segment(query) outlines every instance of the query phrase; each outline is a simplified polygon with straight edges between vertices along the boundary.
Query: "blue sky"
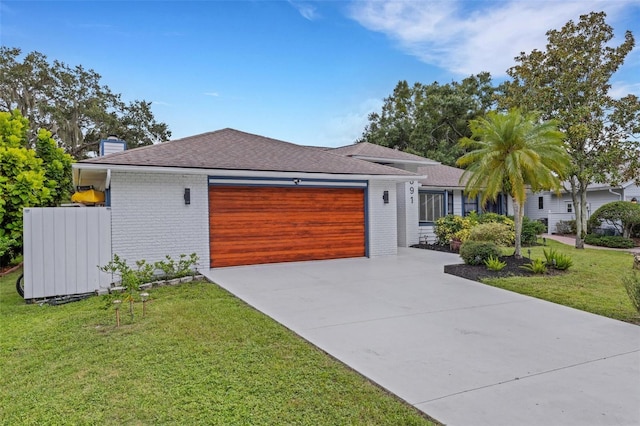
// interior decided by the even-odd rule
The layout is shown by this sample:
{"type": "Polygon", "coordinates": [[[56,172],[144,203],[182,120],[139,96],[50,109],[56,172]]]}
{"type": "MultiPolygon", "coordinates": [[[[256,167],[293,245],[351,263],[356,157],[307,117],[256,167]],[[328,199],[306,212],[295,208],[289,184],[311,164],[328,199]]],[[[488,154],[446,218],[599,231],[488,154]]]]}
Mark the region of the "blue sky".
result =
{"type": "MultiPolygon", "coordinates": [[[[574,1],[533,0],[489,1],[193,1],[0,1],[0,44],[23,49],[24,53],[35,50],[71,65],[81,65],[101,73],[104,83],[126,100],[143,99],[152,102],[155,116],[169,125],[174,139],[227,127],[302,144],[328,146],[348,145],[361,135],[370,112],[378,110],[399,80],[447,83],[486,70],[499,82],[519,52],[545,48],[545,32],[591,11],[606,11],[619,43],[626,30],[631,30],[640,45],[640,0],[574,1]]],[[[640,93],[640,47],[636,47],[614,79],[614,94],[640,93]]]]}

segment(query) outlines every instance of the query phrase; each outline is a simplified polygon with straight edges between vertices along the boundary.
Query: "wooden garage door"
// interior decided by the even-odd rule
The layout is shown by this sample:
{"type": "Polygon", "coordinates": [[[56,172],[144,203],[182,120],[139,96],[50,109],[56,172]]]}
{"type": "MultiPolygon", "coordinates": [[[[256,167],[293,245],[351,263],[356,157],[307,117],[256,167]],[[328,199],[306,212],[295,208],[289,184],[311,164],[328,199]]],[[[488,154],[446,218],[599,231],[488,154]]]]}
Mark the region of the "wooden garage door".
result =
{"type": "Polygon", "coordinates": [[[210,186],[209,190],[211,267],[214,267],[365,256],[364,189],[293,187],[273,187],[210,186]]]}

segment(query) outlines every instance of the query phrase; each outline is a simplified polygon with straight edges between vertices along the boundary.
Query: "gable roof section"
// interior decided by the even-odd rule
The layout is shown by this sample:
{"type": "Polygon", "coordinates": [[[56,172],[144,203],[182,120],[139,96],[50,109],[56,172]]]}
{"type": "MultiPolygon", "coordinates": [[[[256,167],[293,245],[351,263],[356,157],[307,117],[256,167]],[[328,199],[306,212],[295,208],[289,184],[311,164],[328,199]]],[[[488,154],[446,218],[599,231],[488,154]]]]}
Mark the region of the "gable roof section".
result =
{"type": "Polygon", "coordinates": [[[437,165],[418,168],[418,174],[427,176],[427,178],[419,180],[423,187],[446,188],[465,188],[465,182],[459,182],[465,170],[440,164],[437,165]]]}
{"type": "Polygon", "coordinates": [[[104,156],[80,161],[79,167],[82,163],[129,166],[209,169],[292,172],[365,175],[416,176],[411,172],[335,154],[330,151],[314,149],[270,138],[227,128],[220,130],[104,156]]]}
{"type": "Polygon", "coordinates": [[[361,142],[354,144],[332,149],[332,152],[346,156],[370,161],[385,162],[400,164],[436,165],[440,163],[433,160],[423,157],[398,150],[367,142],[361,142]]]}

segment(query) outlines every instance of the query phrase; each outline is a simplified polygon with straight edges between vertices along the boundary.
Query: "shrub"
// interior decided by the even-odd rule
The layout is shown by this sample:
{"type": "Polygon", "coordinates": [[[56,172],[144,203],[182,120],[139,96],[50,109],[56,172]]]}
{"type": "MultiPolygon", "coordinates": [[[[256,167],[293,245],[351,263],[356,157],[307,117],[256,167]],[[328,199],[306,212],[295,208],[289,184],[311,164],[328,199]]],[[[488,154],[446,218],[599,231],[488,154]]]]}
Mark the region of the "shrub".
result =
{"type": "Polygon", "coordinates": [[[453,234],[453,239],[463,242],[467,241],[469,238],[471,231],[471,229],[465,228],[460,230],[453,234]]]}
{"type": "Polygon", "coordinates": [[[538,236],[546,232],[547,228],[542,222],[536,221],[530,219],[526,216],[524,216],[523,219],[521,237],[521,243],[524,245],[533,245],[537,242],[538,236]]]}
{"type": "Polygon", "coordinates": [[[193,275],[195,271],[193,267],[196,265],[199,258],[195,252],[188,256],[185,254],[181,254],[178,263],[176,274],[177,277],[183,277],[193,275]]]}
{"type": "Polygon", "coordinates": [[[576,221],[574,220],[570,220],[566,221],[562,220],[556,223],[556,230],[557,234],[563,235],[570,234],[576,234],[577,232],[576,221]]]}
{"type": "Polygon", "coordinates": [[[572,259],[568,255],[561,253],[557,252],[555,249],[551,248],[548,252],[545,248],[543,251],[545,257],[545,261],[546,265],[558,270],[566,270],[570,268],[573,264],[572,259]]]}
{"type": "Polygon", "coordinates": [[[632,304],[638,313],[640,313],[640,277],[635,271],[632,275],[623,277],[623,283],[632,304]]]}
{"type": "Polygon", "coordinates": [[[490,213],[484,213],[478,217],[478,224],[491,223],[498,223],[505,224],[509,226],[514,229],[515,227],[513,219],[504,215],[488,212],[490,213]]]}
{"type": "Polygon", "coordinates": [[[640,204],[636,204],[626,201],[618,201],[605,204],[596,210],[591,216],[588,223],[590,229],[595,229],[600,227],[603,222],[612,227],[616,228],[619,233],[625,237],[630,237],[635,226],[640,225],[640,204]]]}
{"type": "Polygon", "coordinates": [[[185,254],[181,254],[177,262],[168,255],[164,256],[166,260],[155,262],[154,266],[163,272],[163,275],[166,280],[183,277],[194,274],[194,266],[196,265],[199,258],[196,253],[192,253],[188,256],[185,254]]]}
{"type": "Polygon", "coordinates": [[[463,230],[469,230],[471,227],[471,222],[468,218],[452,215],[447,215],[436,220],[434,231],[438,240],[438,244],[443,245],[447,245],[453,239],[455,234],[463,230]]]}
{"type": "Polygon", "coordinates": [[[472,241],[490,241],[501,246],[509,246],[513,244],[515,239],[515,233],[513,229],[511,229],[509,225],[505,223],[493,222],[488,222],[484,223],[481,223],[472,228],[468,239],[472,241]]]}
{"type": "Polygon", "coordinates": [[[496,257],[490,255],[489,259],[485,260],[484,263],[487,268],[492,271],[500,271],[506,267],[506,262],[500,261],[500,259],[496,257]]]}
{"type": "Polygon", "coordinates": [[[542,274],[546,272],[546,266],[545,262],[541,259],[535,259],[530,263],[519,267],[523,269],[532,272],[536,274],[542,274]]]}
{"type": "Polygon", "coordinates": [[[501,254],[500,248],[493,242],[481,241],[465,241],[460,248],[460,255],[466,264],[473,265],[478,265],[483,263],[491,257],[499,257],[501,254]]]}
{"type": "Polygon", "coordinates": [[[634,244],[633,240],[620,236],[603,236],[592,234],[588,234],[585,238],[585,243],[591,245],[607,247],[614,248],[633,248],[634,244]]]}

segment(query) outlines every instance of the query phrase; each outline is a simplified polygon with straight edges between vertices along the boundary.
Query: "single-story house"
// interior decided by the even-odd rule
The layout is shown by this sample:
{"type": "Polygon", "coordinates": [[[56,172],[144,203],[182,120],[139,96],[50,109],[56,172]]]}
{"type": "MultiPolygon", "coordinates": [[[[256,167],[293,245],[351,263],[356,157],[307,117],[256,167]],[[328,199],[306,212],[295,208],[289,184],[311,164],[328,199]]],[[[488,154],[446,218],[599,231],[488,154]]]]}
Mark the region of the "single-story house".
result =
{"type": "MultiPolygon", "coordinates": [[[[175,258],[181,254],[197,253],[202,267],[218,267],[264,263],[397,254],[398,243],[398,189],[417,184],[420,175],[408,170],[408,161],[398,159],[393,167],[328,150],[315,149],[231,129],[224,129],[177,140],[81,161],[73,165],[75,185],[91,186],[106,193],[106,203],[111,213],[111,252],[132,262],[141,259],[153,262],[170,255],[175,258]]],[[[421,165],[434,163],[418,156],[421,165]]]]}
{"type": "MultiPolygon", "coordinates": [[[[562,191],[558,194],[550,191],[543,191],[541,192],[529,194],[527,202],[525,206],[525,215],[534,220],[547,220],[549,233],[555,233],[558,221],[564,221],[575,220],[575,208],[570,192],[566,191],[562,191]]],[[[640,187],[633,181],[628,181],[619,186],[613,186],[605,184],[593,184],[588,187],[587,192],[587,213],[588,217],[600,207],[605,204],[616,201],[630,201],[640,202],[640,187]]]]}
{"type": "Polygon", "coordinates": [[[338,148],[322,148],[303,146],[231,129],[224,129],[159,144],[121,152],[123,144],[115,138],[106,140],[100,156],[73,164],[74,185],[104,192],[104,207],[80,209],[76,207],[25,209],[25,298],[39,298],[90,292],[106,287],[113,278],[93,265],[105,265],[115,253],[130,263],[143,259],[150,263],[162,260],[168,255],[175,259],[195,252],[200,259],[199,268],[210,268],[265,263],[390,255],[397,254],[397,248],[434,240],[433,225],[438,218],[450,213],[464,215],[472,211],[492,211],[509,214],[509,204],[505,197],[485,207],[463,195],[462,170],[442,165],[427,158],[368,143],[361,143],[338,148]]]}

